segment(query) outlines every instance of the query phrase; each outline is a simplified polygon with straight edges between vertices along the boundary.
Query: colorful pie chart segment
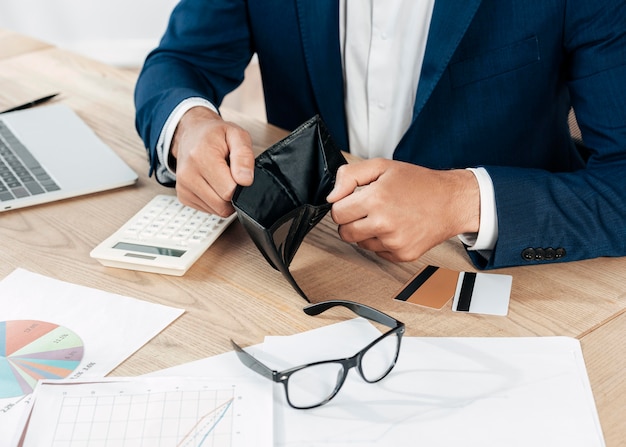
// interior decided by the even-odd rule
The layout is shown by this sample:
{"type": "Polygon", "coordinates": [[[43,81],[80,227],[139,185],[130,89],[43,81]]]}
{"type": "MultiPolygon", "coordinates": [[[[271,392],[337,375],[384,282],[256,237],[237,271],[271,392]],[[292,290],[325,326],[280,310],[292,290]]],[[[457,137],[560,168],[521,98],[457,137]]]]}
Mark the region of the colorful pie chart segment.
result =
{"type": "Polygon", "coordinates": [[[52,323],[34,320],[12,320],[8,321],[0,321],[0,399],[22,396],[32,392],[39,379],[60,379],[68,377],[79,365],[83,357],[84,349],[82,341],[78,335],[66,328],[52,323]]]}

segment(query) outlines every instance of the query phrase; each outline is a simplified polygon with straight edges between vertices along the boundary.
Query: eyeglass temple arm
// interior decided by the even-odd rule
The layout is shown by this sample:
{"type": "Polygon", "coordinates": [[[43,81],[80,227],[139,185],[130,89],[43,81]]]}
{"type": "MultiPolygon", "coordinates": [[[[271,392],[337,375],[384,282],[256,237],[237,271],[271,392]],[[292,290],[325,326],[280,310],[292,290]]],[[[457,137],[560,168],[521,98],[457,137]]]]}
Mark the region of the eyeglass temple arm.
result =
{"type": "Polygon", "coordinates": [[[230,341],[237,355],[243,364],[260,375],[276,382],[277,372],[273,370],[258,360],[253,356],[242,348],[235,342],[231,339],[230,341]]]}
{"type": "Polygon", "coordinates": [[[304,307],[303,310],[307,315],[315,316],[320,314],[329,309],[338,306],[342,306],[348,308],[356,314],[363,317],[387,326],[392,327],[403,325],[403,323],[388,315],[364,304],[343,300],[330,300],[317,303],[304,307]]]}

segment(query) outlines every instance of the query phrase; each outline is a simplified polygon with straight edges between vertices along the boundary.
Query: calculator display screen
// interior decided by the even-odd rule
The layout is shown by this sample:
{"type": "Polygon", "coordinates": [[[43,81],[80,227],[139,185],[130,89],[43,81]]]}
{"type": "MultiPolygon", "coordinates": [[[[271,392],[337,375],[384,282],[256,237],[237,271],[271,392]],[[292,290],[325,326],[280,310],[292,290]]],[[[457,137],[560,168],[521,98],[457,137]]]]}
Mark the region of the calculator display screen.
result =
{"type": "Polygon", "coordinates": [[[174,257],[180,257],[186,253],[186,251],[182,250],[160,247],[152,246],[123,242],[118,242],[112,247],[121,250],[129,250],[149,254],[160,255],[174,257]]]}

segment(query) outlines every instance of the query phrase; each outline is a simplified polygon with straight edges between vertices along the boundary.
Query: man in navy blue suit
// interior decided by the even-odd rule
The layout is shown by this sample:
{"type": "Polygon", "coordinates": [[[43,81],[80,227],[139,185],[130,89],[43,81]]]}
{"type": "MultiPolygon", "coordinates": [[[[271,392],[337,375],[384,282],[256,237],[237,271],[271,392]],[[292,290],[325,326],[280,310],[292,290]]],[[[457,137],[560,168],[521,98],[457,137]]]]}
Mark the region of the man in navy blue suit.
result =
{"type": "Polygon", "coordinates": [[[235,186],[253,183],[253,157],[249,134],[235,124],[221,120],[218,108],[224,96],[242,83],[244,70],[254,53],[258,55],[269,123],[291,130],[318,113],[340,146],[366,160],[341,167],[334,190],[328,197],[341,237],[392,261],[413,260],[444,240],[459,235],[474,262],[480,269],[626,255],[626,3],[622,0],[462,0],[367,0],[357,2],[345,0],[182,0],[173,13],[160,45],[148,56],[136,87],[137,128],[149,151],[151,168],[159,182],[176,188],[181,202],[222,216],[234,211],[230,202],[235,186]],[[568,115],[574,109],[583,141],[573,141],[568,125],[568,115]]]}

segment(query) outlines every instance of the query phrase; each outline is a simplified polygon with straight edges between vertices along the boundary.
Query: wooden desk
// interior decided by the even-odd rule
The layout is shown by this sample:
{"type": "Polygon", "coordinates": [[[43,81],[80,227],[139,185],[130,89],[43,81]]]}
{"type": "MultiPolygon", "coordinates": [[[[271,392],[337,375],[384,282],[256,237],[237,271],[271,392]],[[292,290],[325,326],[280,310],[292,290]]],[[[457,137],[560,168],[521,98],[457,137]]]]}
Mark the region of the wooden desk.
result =
{"type": "Polygon", "coordinates": [[[8,58],[17,55],[23,54],[27,52],[50,48],[51,45],[41,41],[6,30],[0,29],[0,59],[8,58]]]}
{"type": "MultiPolygon", "coordinates": [[[[69,104],[140,176],[137,186],[0,214],[0,244],[2,251],[0,278],[20,267],[61,280],[186,309],[184,315],[114,371],[113,375],[137,375],[231,350],[227,342],[230,336],[245,344],[260,343],[265,335],[287,335],[339,321],[348,315],[340,312],[313,318],[300,311],[305,303],[281,276],[266,263],[239,223],[235,222],[199,261],[181,278],[104,267],[88,256],[92,248],[113,232],[157,193],[170,192],[148,177],[145,151],[134,129],[133,75],[55,48],[45,47],[0,59],[0,108],[13,104],[4,86],[11,86],[11,95],[35,96],[58,91],[62,93],[58,100],[69,104]]],[[[498,272],[514,276],[510,310],[508,317],[453,314],[447,306],[439,312],[391,300],[399,288],[423,265],[432,264],[458,270],[474,270],[459,242],[453,239],[432,250],[416,263],[390,264],[339,240],[333,222],[327,217],[310,233],[291,266],[305,290],[315,299],[347,298],[373,305],[405,322],[409,336],[572,336],[581,340],[607,446],[616,447],[626,439],[626,379],[626,258],[604,259],[544,266],[508,268],[498,272]]],[[[256,150],[262,150],[286,134],[281,130],[227,110],[223,114],[251,132],[256,150]]]]}

